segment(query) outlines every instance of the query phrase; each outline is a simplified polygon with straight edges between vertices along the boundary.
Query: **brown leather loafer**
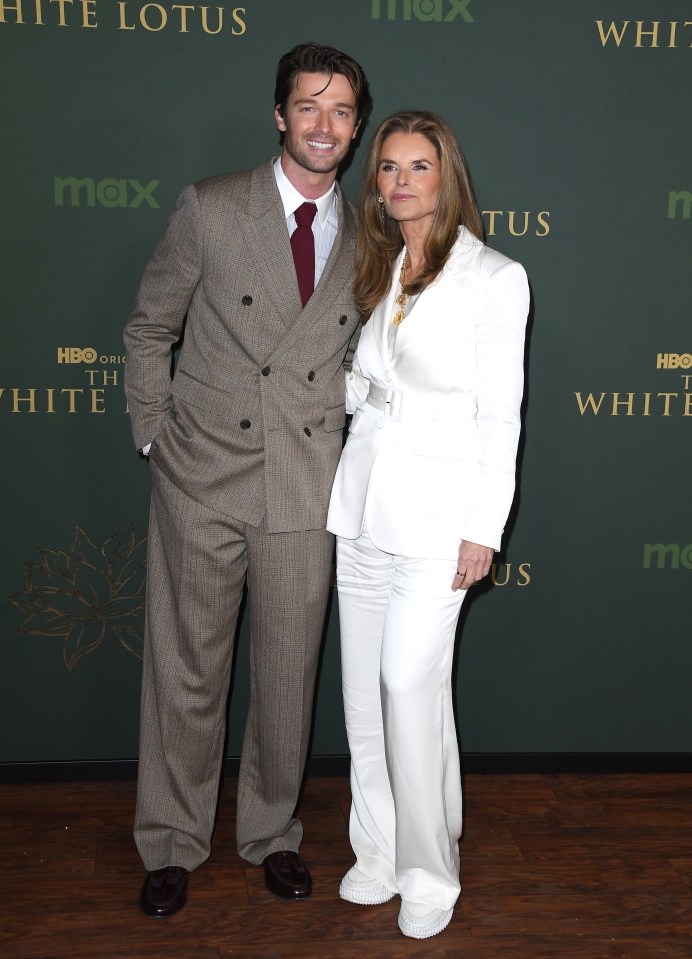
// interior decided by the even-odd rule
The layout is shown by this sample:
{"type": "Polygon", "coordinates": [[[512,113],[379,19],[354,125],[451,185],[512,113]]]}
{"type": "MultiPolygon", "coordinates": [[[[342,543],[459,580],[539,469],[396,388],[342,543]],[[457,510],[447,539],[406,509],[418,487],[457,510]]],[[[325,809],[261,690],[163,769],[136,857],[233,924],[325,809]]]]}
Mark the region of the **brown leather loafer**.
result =
{"type": "Polygon", "coordinates": [[[307,898],[311,895],[312,889],[311,877],[306,867],[297,853],[290,851],[280,851],[268,855],[263,862],[265,877],[265,885],[272,893],[285,899],[298,900],[307,898]]]}
{"type": "Polygon", "coordinates": [[[156,917],[165,917],[173,914],[181,909],[186,902],[189,871],[183,867],[177,866],[167,866],[149,873],[144,883],[140,898],[140,906],[145,914],[156,917]]]}

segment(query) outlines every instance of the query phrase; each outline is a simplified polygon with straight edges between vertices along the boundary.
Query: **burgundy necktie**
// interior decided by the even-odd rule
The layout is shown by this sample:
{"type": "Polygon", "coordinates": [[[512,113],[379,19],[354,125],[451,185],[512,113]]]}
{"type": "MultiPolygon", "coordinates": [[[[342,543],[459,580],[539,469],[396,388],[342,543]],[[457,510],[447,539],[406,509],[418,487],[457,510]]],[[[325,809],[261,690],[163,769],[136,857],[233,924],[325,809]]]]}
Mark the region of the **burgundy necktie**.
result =
{"type": "Polygon", "coordinates": [[[291,244],[302,305],[306,305],[314,289],[315,267],[315,257],[314,236],[312,230],[312,223],[318,209],[314,203],[305,202],[294,211],[297,225],[291,237],[291,244]]]}

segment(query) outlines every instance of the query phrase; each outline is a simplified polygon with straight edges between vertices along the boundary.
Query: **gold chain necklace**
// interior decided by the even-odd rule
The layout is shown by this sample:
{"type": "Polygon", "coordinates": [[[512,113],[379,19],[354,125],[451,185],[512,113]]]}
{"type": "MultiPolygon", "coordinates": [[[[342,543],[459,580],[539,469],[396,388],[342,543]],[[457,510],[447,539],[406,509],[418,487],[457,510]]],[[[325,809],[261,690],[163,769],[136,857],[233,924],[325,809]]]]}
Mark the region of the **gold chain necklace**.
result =
{"type": "Polygon", "coordinates": [[[408,256],[408,252],[406,252],[402,264],[399,280],[401,290],[399,294],[396,298],[395,303],[399,306],[399,310],[395,314],[392,320],[393,326],[398,327],[405,318],[405,307],[410,295],[404,292],[406,268],[408,256]]]}

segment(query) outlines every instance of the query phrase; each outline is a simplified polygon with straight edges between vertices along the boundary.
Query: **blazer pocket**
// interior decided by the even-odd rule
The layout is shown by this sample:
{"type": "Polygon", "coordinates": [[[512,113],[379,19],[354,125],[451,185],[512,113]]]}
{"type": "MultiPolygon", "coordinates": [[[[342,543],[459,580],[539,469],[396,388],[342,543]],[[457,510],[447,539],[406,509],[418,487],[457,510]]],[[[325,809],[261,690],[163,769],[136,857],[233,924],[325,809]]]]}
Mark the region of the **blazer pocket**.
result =
{"type": "Polygon", "coordinates": [[[423,422],[416,424],[412,445],[413,455],[443,459],[474,460],[476,456],[476,446],[477,430],[476,421],[461,424],[455,423],[423,422]]]}
{"type": "Polygon", "coordinates": [[[332,432],[338,430],[343,430],[345,423],[345,403],[339,405],[325,410],[324,417],[324,428],[325,432],[332,432]]]}
{"type": "Polygon", "coordinates": [[[184,404],[176,397],[173,406],[166,416],[161,428],[152,441],[148,454],[151,459],[158,460],[160,455],[169,456],[173,450],[177,456],[181,450],[190,451],[196,436],[197,430],[194,420],[189,416],[184,404]]]}

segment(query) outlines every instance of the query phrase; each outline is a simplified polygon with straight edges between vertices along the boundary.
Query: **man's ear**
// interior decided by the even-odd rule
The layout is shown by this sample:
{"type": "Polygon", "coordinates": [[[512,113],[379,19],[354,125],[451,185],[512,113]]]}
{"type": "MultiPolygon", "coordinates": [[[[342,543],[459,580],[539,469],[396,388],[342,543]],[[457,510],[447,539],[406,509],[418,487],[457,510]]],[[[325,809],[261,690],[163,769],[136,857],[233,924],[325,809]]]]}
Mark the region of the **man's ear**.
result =
{"type": "Polygon", "coordinates": [[[280,105],[276,104],[274,113],[276,125],[280,132],[286,132],[286,124],[282,114],[280,105]]]}

